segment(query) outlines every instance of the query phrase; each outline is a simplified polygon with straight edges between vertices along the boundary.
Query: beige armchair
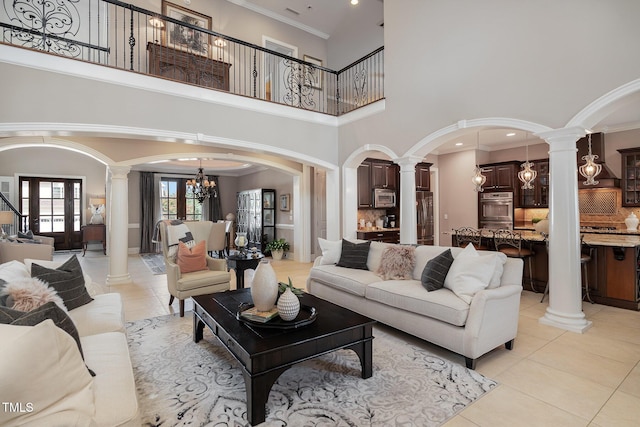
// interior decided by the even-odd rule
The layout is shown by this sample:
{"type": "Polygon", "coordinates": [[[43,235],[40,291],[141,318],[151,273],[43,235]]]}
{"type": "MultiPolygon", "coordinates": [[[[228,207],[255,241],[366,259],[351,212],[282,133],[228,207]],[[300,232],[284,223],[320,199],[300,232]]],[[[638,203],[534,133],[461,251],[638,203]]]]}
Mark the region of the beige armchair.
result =
{"type": "MultiPolygon", "coordinates": [[[[174,259],[170,259],[167,234],[167,226],[166,222],[160,222],[161,245],[167,274],[167,283],[170,295],[169,305],[173,304],[174,298],[178,298],[180,307],[180,316],[184,317],[184,300],[188,297],[230,290],[230,275],[227,270],[226,259],[215,259],[207,256],[207,262],[208,270],[197,271],[188,273],[181,273],[180,269],[174,259]]],[[[210,221],[192,221],[185,222],[196,242],[205,241],[206,251],[216,240],[214,229],[214,223],[210,221]]]]}

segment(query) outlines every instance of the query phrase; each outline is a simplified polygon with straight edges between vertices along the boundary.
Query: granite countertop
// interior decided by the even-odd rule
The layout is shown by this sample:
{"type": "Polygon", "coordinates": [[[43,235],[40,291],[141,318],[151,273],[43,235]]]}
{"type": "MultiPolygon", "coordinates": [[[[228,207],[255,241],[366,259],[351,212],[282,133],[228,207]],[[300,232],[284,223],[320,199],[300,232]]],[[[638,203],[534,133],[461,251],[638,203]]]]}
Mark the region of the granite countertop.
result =
{"type": "MultiPolygon", "coordinates": [[[[590,230],[581,232],[584,236],[583,242],[592,246],[631,247],[640,246],[640,233],[631,234],[625,230],[590,230]]],[[[544,238],[540,233],[521,229],[515,231],[520,231],[523,239],[532,242],[543,242],[544,238]]],[[[482,230],[482,237],[491,238],[492,236],[491,232],[487,230],[482,230]]]]}
{"type": "Polygon", "coordinates": [[[394,232],[392,231],[399,232],[401,228],[378,228],[374,226],[374,227],[367,228],[367,227],[363,228],[359,228],[358,227],[357,232],[363,233],[378,232],[394,232]]]}

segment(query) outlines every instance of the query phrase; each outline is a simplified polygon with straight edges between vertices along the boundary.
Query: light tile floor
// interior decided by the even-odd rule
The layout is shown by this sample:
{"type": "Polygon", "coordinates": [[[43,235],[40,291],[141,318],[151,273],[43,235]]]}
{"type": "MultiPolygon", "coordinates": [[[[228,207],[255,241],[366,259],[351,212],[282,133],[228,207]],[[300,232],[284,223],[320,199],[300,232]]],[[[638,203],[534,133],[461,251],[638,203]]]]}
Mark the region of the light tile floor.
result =
{"type": "MultiPolygon", "coordinates": [[[[640,426],[640,313],[595,304],[583,303],[583,309],[588,319],[593,322],[593,327],[584,334],[577,334],[537,323],[548,305],[540,302],[540,295],[524,290],[521,301],[519,331],[512,352],[499,347],[478,360],[477,371],[499,383],[498,387],[475,402],[447,423],[446,427],[469,426],[600,426],[640,426]]],[[[107,290],[122,293],[127,321],[175,313],[178,309],[178,301],[168,307],[169,296],[164,275],[152,275],[138,255],[130,255],[129,260],[129,272],[132,279],[132,284],[112,286],[107,290]]],[[[271,262],[279,281],[285,281],[289,275],[296,287],[305,287],[309,269],[313,264],[284,260],[271,262]]],[[[97,251],[88,251],[85,257],[78,255],[84,270],[98,283],[105,283],[108,270],[108,258],[97,251]]],[[[392,335],[401,343],[410,342],[453,362],[464,364],[463,358],[446,350],[387,327],[377,326],[392,335]]],[[[70,253],[56,253],[55,259],[66,259],[70,253]]],[[[187,300],[185,309],[190,311],[193,305],[187,300]]],[[[232,273],[232,288],[235,288],[235,278],[232,273]]]]}

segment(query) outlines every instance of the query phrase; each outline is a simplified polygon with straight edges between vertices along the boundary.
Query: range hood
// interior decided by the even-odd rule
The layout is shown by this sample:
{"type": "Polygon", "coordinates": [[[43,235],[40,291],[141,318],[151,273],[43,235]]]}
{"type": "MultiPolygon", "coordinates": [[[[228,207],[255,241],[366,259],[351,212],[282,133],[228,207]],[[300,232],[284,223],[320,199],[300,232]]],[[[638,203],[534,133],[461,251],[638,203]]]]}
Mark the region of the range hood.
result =
{"type": "MultiPolygon", "coordinates": [[[[578,173],[578,188],[582,189],[616,187],[620,187],[620,179],[616,177],[606,164],[605,159],[605,150],[604,139],[605,135],[602,133],[593,133],[591,136],[592,154],[599,156],[596,162],[602,166],[602,172],[594,179],[600,182],[595,186],[588,186],[584,185],[585,178],[578,173]]],[[[577,163],[578,167],[585,163],[582,157],[588,154],[588,136],[586,136],[577,141],[577,163]]]]}

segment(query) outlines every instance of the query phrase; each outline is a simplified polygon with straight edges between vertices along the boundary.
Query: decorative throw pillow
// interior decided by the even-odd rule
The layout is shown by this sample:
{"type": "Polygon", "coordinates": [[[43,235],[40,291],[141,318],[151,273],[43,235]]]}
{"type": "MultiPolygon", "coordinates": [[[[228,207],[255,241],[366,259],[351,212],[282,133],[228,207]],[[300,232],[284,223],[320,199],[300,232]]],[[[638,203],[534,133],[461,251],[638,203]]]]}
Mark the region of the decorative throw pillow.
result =
{"type": "Polygon", "coordinates": [[[336,265],[342,267],[357,269],[368,270],[367,264],[369,248],[371,243],[370,241],[362,243],[353,243],[343,238],[340,259],[336,265]]]}
{"type": "Polygon", "coordinates": [[[181,273],[186,273],[204,270],[207,270],[206,253],[206,247],[204,239],[198,243],[192,248],[190,248],[182,242],[179,242],[179,246],[177,256],[177,265],[179,266],[181,273]]]}
{"type": "MultiPolygon", "coordinates": [[[[75,341],[82,357],[84,361],[84,356],[81,345],[79,334],[75,325],[66,312],[53,302],[49,302],[28,312],[2,307],[0,307],[0,323],[21,326],[34,326],[48,319],[52,320],[56,326],[68,333],[75,341]]],[[[95,374],[90,368],[89,372],[93,377],[95,374]]]]}
{"type": "Polygon", "coordinates": [[[428,261],[421,275],[421,283],[428,291],[432,291],[443,288],[444,286],[445,279],[454,260],[450,249],[448,249],[437,256],[428,261]]]}
{"type": "Polygon", "coordinates": [[[342,242],[340,241],[332,241],[326,240],[322,238],[318,238],[318,242],[320,247],[322,251],[322,258],[320,264],[323,265],[335,265],[340,259],[341,254],[342,242]]]}
{"type": "Polygon", "coordinates": [[[31,230],[27,230],[29,231],[23,232],[18,231],[18,235],[17,233],[18,238],[23,238],[32,240],[34,239],[34,235],[32,231],[31,230]]]}
{"type": "Polygon", "coordinates": [[[460,298],[468,304],[470,304],[474,295],[481,290],[487,288],[496,267],[497,257],[492,254],[484,256],[480,256],[471,243],[464,250],[457,255],[453,262],[445,279],[444,286],[452,291],[460,298]]]}
{"type": "Polygon", "coordinates": [[[403,245],[394,245],[383,250],[379,268],[376,273],[376,274],[386,280],[400,280],[411,279],[413,270],[415,266],[415,247],[403,245]]]}
{"type": "Polygon", "coordinates": [[[49,302],[53,302],[64,311],[67,310],[61,298],[54,289],[41,280],[36,278],[30,278],[16,280],[6,284],[0,292],[0,299],[6,295],[5,305],[15,310],[27,312],[37,308],[49,302]]]}
{"type": "Polygon", "coordinates": [[[63,299],[64,304],[69,311],[86,304],[94,300],[88,293],[84,283],[84,276],[79,262],[75,254],[59,267],[55,269],[46,268],[34,262],[31,267],[31,276],[40,279],[56,290],[59,296],[63,299]]]}

